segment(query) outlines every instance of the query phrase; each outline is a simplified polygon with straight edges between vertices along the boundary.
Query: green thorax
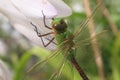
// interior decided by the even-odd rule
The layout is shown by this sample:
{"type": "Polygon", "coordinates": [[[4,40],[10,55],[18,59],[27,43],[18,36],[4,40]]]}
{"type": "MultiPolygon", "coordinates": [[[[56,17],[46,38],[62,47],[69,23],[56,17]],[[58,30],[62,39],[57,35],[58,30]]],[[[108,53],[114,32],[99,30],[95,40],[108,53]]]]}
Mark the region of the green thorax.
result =
{"type": "Polygon", "coordinates": [[[64,46],[64,50],[66,48],[69,52],[71,56],[68,57],[71,59],[72,59],[74,54],[74,51],[73,47],[74,49],[74,44],[73,39],[74,37],[72,33],[68,30],[67,31],[67,26],[66,22],[62,19],[57,19],[53,21],[52,24],[53,24],[52,27],[56,34],[55,37],[57,41],[57,44],[63,46],[64,46]]]}

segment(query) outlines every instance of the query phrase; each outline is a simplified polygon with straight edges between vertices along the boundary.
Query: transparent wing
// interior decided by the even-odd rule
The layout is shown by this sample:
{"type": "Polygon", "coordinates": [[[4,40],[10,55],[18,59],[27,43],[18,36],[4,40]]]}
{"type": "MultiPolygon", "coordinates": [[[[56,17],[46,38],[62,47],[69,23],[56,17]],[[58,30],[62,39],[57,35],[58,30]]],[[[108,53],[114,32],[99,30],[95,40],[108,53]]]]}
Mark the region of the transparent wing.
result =
{"type": "MultiPolygon", "coordinates": [[[[70,62],[67,57],[69,56],[64,56],[67,55],[68,53],[68,51],[65,46],[61,46],[63,47],[59,47],[61,48],[55,51],[55,52],[51,54],[46,58],[43,60],[32,66],[33,67],[29,69],[28,74],[33,74],[40,73],[41,69],[43,69],[43,66],[45,69],[46,64],[48,66],[49,65],[53,67],[51,68],[50,68],[52,71],[52,68],[54,68],[53,71],[50,72],[53,72],[49,75],[50,76],[46,78],[52,80],[67,80],[65,79],[70,80],[76,80],[78,79],[74,79],[74,73],[75,68],[73,66],[70,62]],[[64,55],[62,54],[64,53],[64,55]]],[[[75,72],[76,75],[75,76],[78,76],[75,78],[80,78],[80,77],[76,71],[75,72]]]]}
{"type": "MultiPolygon", "coordinates": [[[[94,51],[93,47],[92,42],[94,39],[98,39],[99,40],[100,35],[103,35],[100,33],[104,33],[106,31],[101,32],[97,34],[93,34],[95,33],[94,31],[91,35],[89,32],[89,29],[86,27],[88,27],[87,25],[90,19],[90,17],[87,21],[84,21],[86,22],[82,24],[80,28],[79,26],[77,29],[77,32],[76,30],[74,36],[75,36],[74,40],[75,44],[76,47],[75,47],[77,50],[76,54],[76,58],[79,63],[80,66],[81,64],[81,66],[90,79],[91,79],[94,77],[89,74],[97,75],[95,71],[97,71],[99,67],[95,65],[100,63],[96,63],[96,61],[100,59],[100,57],[98,54],[97,57],[94,53],[93,55],[94,52],[93,49],[94,51]],[[93,35],[92,37],[90,36],[93,35]]],[[[95,18],[94,17],[96,15],[92,14],[93,15],[95,15],[93,16],[91,16],[91,18],[95,18]]],[[[99,44],[101,43],[96,43],[99,44]]],[[[98,47],[97,45],[96,47],[98,47]]]]}
{"type": "Polygon", "coordinates": [[[60,78],[60,76],[65,65],[65,63],[67,59],[67,58],[64,57],[62,61],[63,62],[59,62],[61,63],[59,67],[58,68],[49,79],[50,80],[59,80],[60,78]]]}

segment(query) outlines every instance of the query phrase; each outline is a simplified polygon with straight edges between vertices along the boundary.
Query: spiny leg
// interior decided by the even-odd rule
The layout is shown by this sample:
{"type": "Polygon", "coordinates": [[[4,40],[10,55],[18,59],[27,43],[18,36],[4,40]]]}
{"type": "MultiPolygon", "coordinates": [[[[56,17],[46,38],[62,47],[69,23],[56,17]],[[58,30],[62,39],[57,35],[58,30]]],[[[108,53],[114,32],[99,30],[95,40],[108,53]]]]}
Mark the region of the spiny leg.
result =
{"type": "Polygon", "coordinates": [[[54,32],[50,32],[45,34],[40,35],[40,33],[37,35],[40,37],[46,36],[52,34],[54,34],[54,32]]]}
{"type": "Polygon", "coordinates": [[[48,26],[47,25],[45,20],[45,16],[42,10],[43,18],[43,20],[45,27],[51,30],[51,29],[53,29],[48,26]]]}
{"type": "Polygon", "coordinates": [[[52,34],[54,34],[54,32],[50,32],[42,35],[39,33],[37,28],[36,25],[34,25],[31,21],[31,25],[35,27],[35,29],[34,30],[38,33],[36,34],[40,37],[46,36],[52,34]]]}
{"type": "Polygon", "coordinates": [[[40,37],[42,41],[44,47],[46,47],[51,43],[52,43],[55,38],[53,37],[46,45],[44,42],[42,38],[43,37],[40,37]]]}
{"type": "Polygon", "coordinates": [[[31,21],[31,25],[35,27],[35,30],[39,38],[40,36],[42,43],[44,47],[46,47],[52,42],[54,41],[52,40],[56,39],[54,37],[50,40],[49,41],[47,44],[45,44],[42,37],[45,36],[46,36],[54,33],[52,32],[45,34],[41,35],[41,33],[39,33],[37,28],[36,25],[34,25],[31,21]]]}
{"type": "MultiPolygon", "coordinates": [[[[57,43],[53,41],[51,42],[56,45],[57,45],[57,43]]],[[[46,39],[50,41],[52,39],[47,38],[46,39]]]]}

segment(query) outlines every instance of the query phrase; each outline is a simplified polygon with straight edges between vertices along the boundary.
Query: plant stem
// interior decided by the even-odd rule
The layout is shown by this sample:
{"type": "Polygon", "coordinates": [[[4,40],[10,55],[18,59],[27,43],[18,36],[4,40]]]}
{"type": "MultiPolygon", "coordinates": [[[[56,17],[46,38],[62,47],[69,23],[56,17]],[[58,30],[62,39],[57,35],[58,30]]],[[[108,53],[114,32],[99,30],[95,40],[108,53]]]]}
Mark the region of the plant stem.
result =
{"type": "Polygon", "coordinates": [[[71,62],[77,70],[82,78],[84,80],[89,80],[87,76],[84,72],[82,68],[80,67],[78,63],[75,59],[74,57],[71,61],[71,62]]]}
{"type": "MultiPolygon", "coordinates": [[[[100,80],[105,80],[104,70],[103,65],[104,67],[103,63],[101,53],[99,46],[99,44],[97,40],[97,38],[95,38],[91,41],[93,49],[96,62],[98,69],[100,78],[102,79],[100,80]]],[[[88,27],[90,34],[90,36],[91,38],[97,34],[95,33],[94,33],[95,31],[95,24],[93,19],[92,18],[89,22],[89,27],[88,27]],[[93,35],[92,36],[93,33],[95,34],[93,35]]],[[[84,0],[85,7],[87,16],[88,17],[92,15],[92,11],[90,5],[90,0],[84,0]]]]}
{"type": "Polygon", "coordinates": [[[103,1],[104,0],[97,0],[98,4],[101,3],[103,3],[101,7],[101,10],[105,17],[108,21],[110,25],[111,29],[112,30],[114,35],[117,35],[119,31],[117,26],[113,20],[111,18],[109,10],[108,10],[103,1]]]}

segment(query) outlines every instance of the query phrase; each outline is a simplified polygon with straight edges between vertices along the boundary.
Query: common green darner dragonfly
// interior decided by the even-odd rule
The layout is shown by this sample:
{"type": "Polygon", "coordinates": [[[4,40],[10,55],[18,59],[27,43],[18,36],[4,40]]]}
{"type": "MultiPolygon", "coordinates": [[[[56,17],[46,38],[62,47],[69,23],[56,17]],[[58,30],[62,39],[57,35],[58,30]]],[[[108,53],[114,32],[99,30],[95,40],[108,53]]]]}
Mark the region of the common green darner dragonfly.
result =
{"type": "MultiPolygon", "coordinates": [[[[88,26],[86,26],[88,22],[90,19],[90,18],[87,20],[81,25],[82,27],[74,33],[72,33],[68,30],[67,29],[67,25],[65,21],[60,19],[54,20],[53,18],[52,27],[53,28],[48,27],[45,22],[45,16],[43,12],[44,17],[43,18],[45,27],[49,29],[51,29],[54,31],[52,32],[41,35],[38,31],[36,25],[35,26],[32,22],[31,25],[33,25],[37,34],[41,39],[43,43],[43,44],[46,48],[49,44],[53,43],[57,45],[58,45],[59,50],[58,50],[46,59],[39,63],[33,66],[29,71],[29,73],[32,69],[33,71],[37,65],[47,61],[54,56],[58,55],[59,52],[62,53],[62,54],[64,57],[61,63],[61,65],[59,69],[51,76],[50,80],[59,80],[59,77],[62,71],[63,66],[64,67],[66,60],[69,60],[75,68],[76,68],[83,80],[88,80],[88,78],[84,72],[78,64],[75,58],[76,50],[77,47],[80,43],[80,41],[76,41],[77,37],[79,37],[79,35],[80,33],[85,31],[87,27],[88,26]],[[45,44],[44,45],[44,40],[43,42],[42,37],[50,35],[51,34],[55,34],[55,37],[53,37],[50,41],[49,39],[49,43],[45,44]],[[56,43],[52,41],[55,39],[56,39],[57,42],[56,43]]],[[[82,43],[89,41],[91,39],[86,39],[85,41],[84,39],[82,43]]],[[[73,80],[75,79],[70,79],[73,80]]],[[[93,18],[93,15],[92,16],[93,18]]]]}

